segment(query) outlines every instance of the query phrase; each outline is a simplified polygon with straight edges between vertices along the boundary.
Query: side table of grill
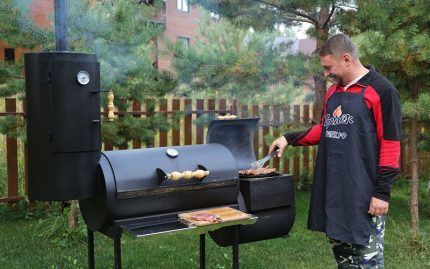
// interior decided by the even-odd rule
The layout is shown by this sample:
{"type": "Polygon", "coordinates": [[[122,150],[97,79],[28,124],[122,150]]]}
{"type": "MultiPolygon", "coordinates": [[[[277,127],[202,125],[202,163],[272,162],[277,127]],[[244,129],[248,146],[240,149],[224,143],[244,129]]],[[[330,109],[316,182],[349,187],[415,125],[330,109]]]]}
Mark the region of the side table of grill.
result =
{"type": "MultiPolygon", "coordinates": [[[[257,221],[258,217],[253,215],[249,218],[245,219],[226,222],[216,223],[204,226],[195,226],[185,224],[178,220],[178,213],[171,213],[162,215],[155,215],[148,217],[143,217],[114,221],[113,227],[103,233],[114,240],[114,255],[115,269],[121,269],[122,265],[121,260],[121,241],[122,233],[134,239],[170,233],[176,233],[188,231],[199,236],[199,245],[200,269],[204,269],[206,264],[205,235],[208,232],[217,230],[221,228],[230,226],[234,228],[232,250],[233,262],[232,269],[239,269],[239,227],[242,225],[248,225],[253,224],[257,221]]],[[[88,228],[87,230],[88,238],[88,269],[95,269],[94,246],[94,232],[88,228]]]]}

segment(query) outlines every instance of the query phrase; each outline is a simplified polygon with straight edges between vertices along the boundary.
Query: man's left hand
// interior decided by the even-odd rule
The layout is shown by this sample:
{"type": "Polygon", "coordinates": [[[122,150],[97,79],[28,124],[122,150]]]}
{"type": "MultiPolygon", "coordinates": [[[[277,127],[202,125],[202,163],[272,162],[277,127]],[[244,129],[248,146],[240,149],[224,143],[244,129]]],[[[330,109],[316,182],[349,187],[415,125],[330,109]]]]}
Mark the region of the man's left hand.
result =
{"type": "Polygon", "coordinates": [[[372,196],[369,208],[368,213],[373,216],[380,216],[384,215],[388,213],[389,203],[383,200],[373,197],[372,196]]]}

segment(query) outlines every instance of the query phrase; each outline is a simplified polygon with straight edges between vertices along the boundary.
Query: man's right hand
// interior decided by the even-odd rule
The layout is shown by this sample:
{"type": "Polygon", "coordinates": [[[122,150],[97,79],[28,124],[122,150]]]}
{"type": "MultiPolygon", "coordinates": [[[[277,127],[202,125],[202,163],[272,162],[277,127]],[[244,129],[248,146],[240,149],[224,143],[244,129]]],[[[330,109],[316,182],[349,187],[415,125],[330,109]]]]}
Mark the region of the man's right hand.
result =
{"type": "Polygon", "coordinates": [[[278,155],[278,157],[282,157],[284,149],[288,146],[288,143],[285,137],[283,136],[281,136],[272,143],[269,150],[269,154],[274,150],[276,149],[274,148],[279,148],[278,155]]]}

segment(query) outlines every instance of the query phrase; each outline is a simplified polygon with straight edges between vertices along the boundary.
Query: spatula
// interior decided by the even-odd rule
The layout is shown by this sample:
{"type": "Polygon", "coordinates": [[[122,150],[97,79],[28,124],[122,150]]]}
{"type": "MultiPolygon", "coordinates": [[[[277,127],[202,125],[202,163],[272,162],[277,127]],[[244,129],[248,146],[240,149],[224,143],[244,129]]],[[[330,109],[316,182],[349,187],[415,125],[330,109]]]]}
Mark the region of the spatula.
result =
{"type": "Polygon", "coordinates": [[[263,158],[256,161],[250,164],[253,169],[262,168],[267,161],[278,153],[278,150],[276,149],[271,153],[267,155],[263,158]]]}

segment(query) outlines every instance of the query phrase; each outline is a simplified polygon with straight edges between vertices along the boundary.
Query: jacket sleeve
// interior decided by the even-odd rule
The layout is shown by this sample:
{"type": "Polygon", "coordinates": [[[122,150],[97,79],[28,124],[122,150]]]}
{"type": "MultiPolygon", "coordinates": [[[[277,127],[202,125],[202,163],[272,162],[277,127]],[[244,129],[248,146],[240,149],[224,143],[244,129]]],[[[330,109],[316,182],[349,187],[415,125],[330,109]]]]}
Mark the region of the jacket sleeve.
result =
{"type": "Polygon", "coordinates": [[[314,145],[319,143],[322,129],[322,125],[318,124],[311,127],[305,130],[300,132],[296,132],[286,133],[284,136],[286,139],[289,145],[296,146],[301,146],[314,145]]]}
{"type": "Polygon", "coordinates": [[[324,123],[324,116],[326,113],[326,105],[327,101],[330,97],[336,90],[337,85],[332,85],[327,92],[325,97],[324,106],[321,116],[321,120],[320,123],[300,132],[295,132],[287,133],[284,135],[289,145],[296,146],[306,146],[319,144],[321,136],[322,131],[322,127],[324,123]]]}
{"type": "Polygon", "coordinates": [[[393,184],[397,177],[400,171],[399,167],[400,151],[401,127],[401,110],[399,92],[389,83],[384,83],[372,85],[374,88],[369,91],[374,119],[376,124],[377,135],[380,147],[379,156],[379,167],[374,190],[373,197],[389,202],[390,200],[390,195],[393,184]]]}

